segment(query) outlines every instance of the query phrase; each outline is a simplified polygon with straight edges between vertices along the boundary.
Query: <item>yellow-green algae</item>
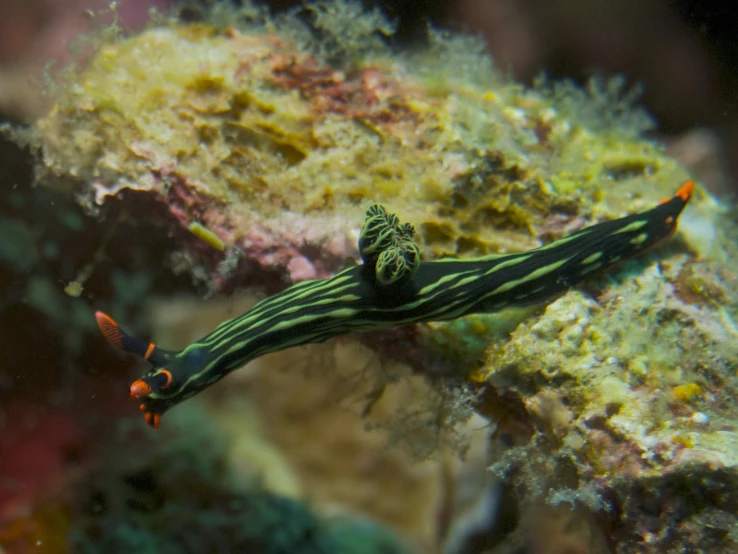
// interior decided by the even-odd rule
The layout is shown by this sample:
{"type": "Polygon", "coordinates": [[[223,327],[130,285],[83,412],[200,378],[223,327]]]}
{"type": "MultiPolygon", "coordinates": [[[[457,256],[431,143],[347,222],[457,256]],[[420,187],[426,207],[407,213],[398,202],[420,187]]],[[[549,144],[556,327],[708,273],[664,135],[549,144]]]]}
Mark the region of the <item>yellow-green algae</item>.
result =
{"type": "Polygon", "coordinates": [[[213,248],[219,251],[224,251],[225,247],[223,242],[216,234],[200,223],[195,221],[188,226],[188,230],[204,242],[213,248]]]}
{"type": "Polygon", "coordinates": [[[588,93],[560,86],[553,92],[525,88],[501,78],[493,69],[478,40],[435,33],[427,52],[397,56],[377,43],[363,51],[350,42],[351,26],[340,25],[348,12],[362,36],[372,35],[357,22],[376,25],[386,34],[390,28],[375,15],[355,16],[356,4],[340,2],[320,4],[325,41],[306,45],[308,33],[293,17],[238,27],[162,22],[140,33],[102,43],[89,63],[59,95],[53,110],[35,126],[45,170],[80,191],[96,181],[106,186],[167,187],[166,179],[153,179],[152,173],[175,172],[202,194],[226,202],[231,213],[255,212],[272,217],[287,209],[299,213],[342,214],[360,223],[363,208],[379,200],[417,226],[426,244],[425,255],[473,255],[535,247],[542,229],[558,235],[552,212],[596,221],[646,207],[669,193],[686,178],[685,171],[665,155],[660,146],[637,135],[643,123],[637,116],[617,118],[620,83],[595,81],[588,93]],[[333,68],[325,61],[348,57],[352,63],[333,68]]]}
{"type": "Polygon", "coordinates": [[[622,534],[616,551],[673,552],[698,546],[711,551],[725,551],[732,544],[728,531],[738,523],[731,508],[738,479],[738,415],[734,407],[738,389],[738,299],[735,262],[724,264],[708,258],[696,259],[675,249],[663,252],[660,264],[632,263],[639,273],[627,272],[620,279],[604,278],[597,282],[597,296],[573,290],[521,325],[505,340],[496,341],[487,352],[487,363],[478,378],[497,388],[515,392],[537,432],[529,441],[521,441],[496,461],[495,470],[506,475],[511,467],[518,467],[517,479],[525,480],[529,502],[584,502],[596,510],[618,510],[623,520],[648,523],[622,534]],[[700,535],[704,525],[714,529],[714,535],[700,535]],[[706,283],[695,293],[692,282],[706,283]],[[701,294],[710,289],[710,300],[701,294]]]}

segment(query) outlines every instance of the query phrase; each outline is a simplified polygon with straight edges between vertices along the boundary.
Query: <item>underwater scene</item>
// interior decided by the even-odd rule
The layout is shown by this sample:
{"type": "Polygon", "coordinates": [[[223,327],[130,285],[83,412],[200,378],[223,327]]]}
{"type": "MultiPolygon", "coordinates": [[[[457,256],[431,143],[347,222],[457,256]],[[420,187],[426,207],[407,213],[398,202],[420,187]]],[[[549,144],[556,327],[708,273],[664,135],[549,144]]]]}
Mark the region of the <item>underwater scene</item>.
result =
{"type": "Polygon", "coordinates": [[[629,3],[514,0],[235,2],[0,0],[0,554],[251,554],[655,554],[738,552],[738,54],[729,14],[686,1],[629,3]]]}

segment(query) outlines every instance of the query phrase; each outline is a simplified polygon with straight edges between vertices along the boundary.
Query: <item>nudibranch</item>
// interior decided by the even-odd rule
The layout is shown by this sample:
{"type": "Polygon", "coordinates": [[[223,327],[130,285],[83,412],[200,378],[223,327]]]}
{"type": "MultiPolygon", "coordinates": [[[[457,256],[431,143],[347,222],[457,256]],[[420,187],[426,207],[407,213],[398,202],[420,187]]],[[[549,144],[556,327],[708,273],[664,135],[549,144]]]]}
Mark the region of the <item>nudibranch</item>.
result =
{"type": "Polygon", "coordinates": [[[259,356],[299,345],[319,342],[343,334],[431,321],[452,320],[469,314],[492,312],[506,307],[535,304],[551,298],[578,284],[588,276],[642,253],[672,235],[677,230],[677,220],[693,193],[693,181],[687,181],[674,195],[647,211],[590,226],[549,244],[526,252],[466,259],[421,260],[412,225],[401,225],[397,217],[378,205],[369,207],[359,238],[359,249],[363,263],[340,272],[331,278],[300,282],[260,302],[244,314],[221,324],[208,335],[179,351],[169,351],[129,335],[109,316],[98,311],[96,317],[100,330],[112,345],[142,358],[151,364],[149,371],[130,386],[130,396],[139,401],[147,423],[158,429],[162,413],[215,383],[231,372],[259,356]]]}

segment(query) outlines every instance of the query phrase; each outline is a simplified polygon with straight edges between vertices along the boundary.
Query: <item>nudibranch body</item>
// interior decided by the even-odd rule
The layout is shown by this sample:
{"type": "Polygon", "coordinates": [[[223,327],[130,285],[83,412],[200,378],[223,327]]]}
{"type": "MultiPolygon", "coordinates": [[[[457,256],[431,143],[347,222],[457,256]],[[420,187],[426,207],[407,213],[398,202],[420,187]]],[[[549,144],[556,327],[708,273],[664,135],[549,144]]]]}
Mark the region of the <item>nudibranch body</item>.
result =
{"type": "Polygon", "coordinates": [[[650,210],[590,226],[545,246],[518,254],[494,255],[465,260],[449,259],[421,262],[412,226],[400,224],[398,218],[377,204],[368,209],[359,241],[359,249],[364,264],[344,270],[329,279],[304,281],[262,301],[242,315],[221,324],[211,333],[180,351],[168,351],[128,335],[106,314],[96,312],[99,328],[113,345],[146,359],[153,367],[130,386],[130,395],[139,401],[148,423],[157,429],[165,411],[198,393],[249,361],[265,354],[353,332],[387,328],[421,322],[450,320],[470,314],[492,312],[507,307],[534,304],[556,296],[589,276],[642,253],[672,235],[677,230],[677,219],[692,195],[693,183],[689,180],[673,196],[650,210]]]}

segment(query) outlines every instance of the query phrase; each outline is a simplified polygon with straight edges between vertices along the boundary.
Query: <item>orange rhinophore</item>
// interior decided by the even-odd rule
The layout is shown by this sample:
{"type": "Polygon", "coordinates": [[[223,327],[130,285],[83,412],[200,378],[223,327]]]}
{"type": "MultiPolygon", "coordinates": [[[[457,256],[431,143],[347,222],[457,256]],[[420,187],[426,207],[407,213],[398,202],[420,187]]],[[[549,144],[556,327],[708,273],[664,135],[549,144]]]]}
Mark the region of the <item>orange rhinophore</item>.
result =
{"type": "Polygon", "coordinates": [[[100,330],[105,338],[112,344],[118,348],[123,349],[123,339],[124,335],[119,326],[111,317],[101,311],[96,311],[95,314],[96,321],[100,330]]]}

